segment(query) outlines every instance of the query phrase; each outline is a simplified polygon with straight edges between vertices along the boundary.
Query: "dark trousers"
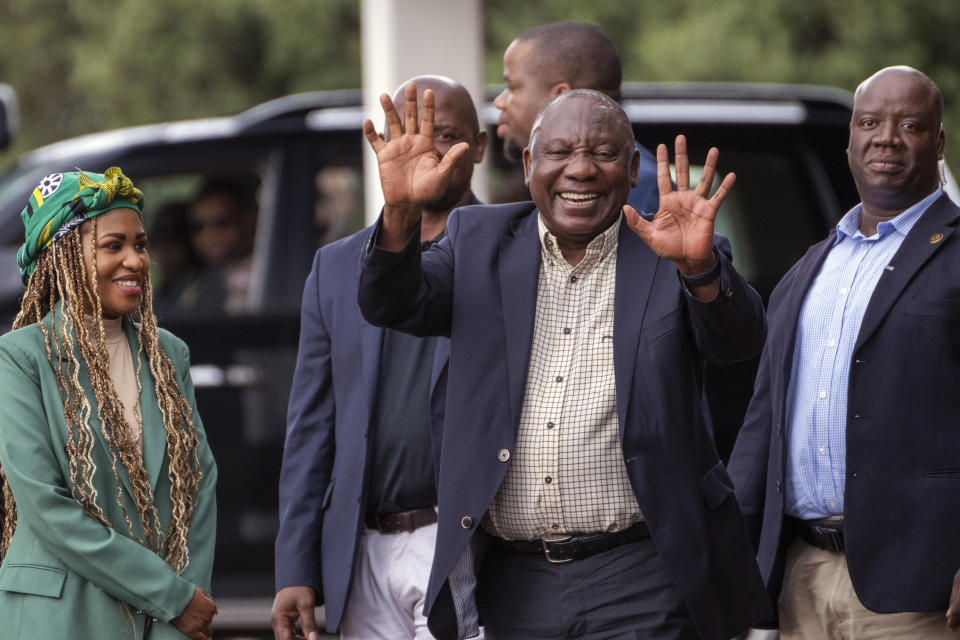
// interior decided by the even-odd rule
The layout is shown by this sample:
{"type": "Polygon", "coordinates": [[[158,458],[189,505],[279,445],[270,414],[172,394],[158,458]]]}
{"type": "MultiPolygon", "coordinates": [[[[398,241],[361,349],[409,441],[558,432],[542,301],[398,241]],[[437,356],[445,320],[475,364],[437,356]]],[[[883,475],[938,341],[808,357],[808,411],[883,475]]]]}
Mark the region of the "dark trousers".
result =
{"type": "Polygon", "coordinates": [[[699,638],[685,605],[651,540],[647,539],[616,547],[600,554],[564,564],[551,564],[541,555],[516,553],[493,544],[484,556],[478,587],[478,605],[487,640],[581,639],[602,640],[650,639],[691,640],[699,638]]]}

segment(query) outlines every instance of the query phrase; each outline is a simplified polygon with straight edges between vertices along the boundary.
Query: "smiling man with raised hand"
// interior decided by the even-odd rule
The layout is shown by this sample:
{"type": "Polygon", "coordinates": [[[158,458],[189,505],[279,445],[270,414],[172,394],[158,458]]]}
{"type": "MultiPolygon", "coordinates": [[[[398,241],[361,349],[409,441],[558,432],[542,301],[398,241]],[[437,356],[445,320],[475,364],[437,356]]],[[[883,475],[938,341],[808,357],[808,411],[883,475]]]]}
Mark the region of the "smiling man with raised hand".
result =
{"type": "Polygon", "coordinates": [[[940,188],[938,166],[944,147],[941,92],[928,76],[910,67],[889,67],[874,74],[857,88],[850,125],[848,159],[862,202],[845,215],[825,240],[813,246],[783,279],[771,296],[769,311],[770,334],[761,361],[755,393],[729,465],[743,510],[759,540],[758,562],[774,598],[779,594],[779,622],[782,638],[941,638],[960,628],[960,498],[960,240],[956,233],[960,210],[940,188]]]}
{"type": "Polygon", "coordinates": [[[677,190],[672,190],[666,146],[658,148],[659,212],[650,222],[624,203],[636,176],[637,155],[626,115],[617,103],[599,92],[579,90],[564,93],[542,109],[523,159],[533,203],[461,208],[450,214],[446,238],[427,254],[415,250],[422,208],[439,188],[463,147],[453,147],[441,161],[431,152],[433,100],[426,92],[418,130],[415,97],[408,88],[405,127],[389,99],[382,99],[391,139],[383,140],[367,120],[364,132],[377,154],[386,205],[365,246],[358,301],[368,321],[420,335],[448,335],[452,342],[440,469],[437,544],[427,596],[430,630],[439,638],[471,638],[482,618],[487,638],[711,638],[726,640],[768,613],[768,605],[730,482],[705,429],[698,402],[704,361],[730,362],[757,354],[766,331],[759,297],[731,267],[728,242],[712,234],[717,210],[735,178],[729,174],[711,198],[708,192],[719,154],[711,149],[699,184],[691,190],[685,139],[676,140],[677,190]]]}

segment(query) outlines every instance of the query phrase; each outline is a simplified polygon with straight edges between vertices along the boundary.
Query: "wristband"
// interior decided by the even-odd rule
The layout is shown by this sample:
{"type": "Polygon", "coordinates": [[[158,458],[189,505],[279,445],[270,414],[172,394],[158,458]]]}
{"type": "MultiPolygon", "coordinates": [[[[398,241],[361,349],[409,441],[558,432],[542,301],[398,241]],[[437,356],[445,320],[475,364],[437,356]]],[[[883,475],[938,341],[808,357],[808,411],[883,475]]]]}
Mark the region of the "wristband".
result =
{"type": "Polygon", "coordinates": [[[715,248],[713,252],[715,259],[713,266],[707,271],[703,273],[688,276],[678,272],[683,283],[689,287],[695,287],[707,285],[711,283],[719,277],[721,270],[721,262],[715,248]]]}

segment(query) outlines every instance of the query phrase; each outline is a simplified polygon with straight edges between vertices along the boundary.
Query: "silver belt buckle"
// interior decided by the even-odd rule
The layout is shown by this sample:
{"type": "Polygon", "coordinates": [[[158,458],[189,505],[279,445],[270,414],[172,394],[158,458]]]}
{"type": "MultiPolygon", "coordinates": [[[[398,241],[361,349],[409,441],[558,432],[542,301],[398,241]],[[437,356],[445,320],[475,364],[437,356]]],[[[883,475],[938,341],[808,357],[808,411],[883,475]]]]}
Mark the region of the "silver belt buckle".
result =
{"type": "Polygon", "coordinates": [[[573,558],[559,559],[555,559],[551,556],[550,549],[548,545],[549,543],[558,542],[564,542],[569,540],[573,537],[570,534],[565,536],[562,536],[549,540],[541,538],[541,545],[545,556],[548,561],[553,564],[562,564],[570,562],[574,559],[573,558]]]}

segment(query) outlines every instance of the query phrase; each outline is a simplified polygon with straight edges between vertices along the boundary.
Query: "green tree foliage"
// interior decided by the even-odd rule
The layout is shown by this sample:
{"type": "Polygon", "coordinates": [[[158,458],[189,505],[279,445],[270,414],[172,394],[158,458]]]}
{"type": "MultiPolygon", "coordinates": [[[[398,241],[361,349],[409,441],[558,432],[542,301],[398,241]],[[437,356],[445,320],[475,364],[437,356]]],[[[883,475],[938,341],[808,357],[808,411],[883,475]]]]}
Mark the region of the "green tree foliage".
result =
{"type": "Polygon", "coordinates": [[[488,45],[486,76],[490,82],[501,81],[501,54],[514,36],[530,26],[546,22],[571,19],[595,24],[611,37],[623,57],[625,81],[728,81],[827,84],[853,91],[859,82],[883,66],[906,64],[923,70],[937,82],[945,96],[944,126],[948,136],[947,158],[960,158],[960,26],[960,6],[953,0],[684,0],[628,2],[624,0],[562,0],[515,2],[511,0],[486,0],[486,37],[488,45]]]}
{"type": "MultiPolygon", "coordinates": [[[[234,113],[259,102],[291,92],[360,86],[360,0],[114,0],[109,4],[87,0],[0,0],[0,82],[12,84],[19,96],[23,125],[16,148],[0,156],[0,165],[8,164],[22,150],[72,135],[132,124],[234,113]]],[[[960,147],[960,17],[955,0],[672,0],[485,0],[486,79],[501,82],[503,50],[520,31],[535,24],[568,18],[596,24],[609,35],[623,55],[625,80],[797,82],[834,85],[851,90],[873,71],[890,64],[908,64],[924,70],[938,82],[946,98],[945,126],[948,133],[948,156],[960,147]]],[[[427,28],[448,28],[430,23],[426,15],[427,28]]]]}
{"type": "Polygon", "coordinates": [[[358,0],[114,0],[110,4],[88,0],[0,0],[0,80],[15,87],[21,110],[21,132],[15,149],[0,157],[0,165],[12,161],[15,154],[35,146],[82,133],[135,124],[235,113],[260,102],[292,92],[360,86],[360,37],[358,0]]]}

